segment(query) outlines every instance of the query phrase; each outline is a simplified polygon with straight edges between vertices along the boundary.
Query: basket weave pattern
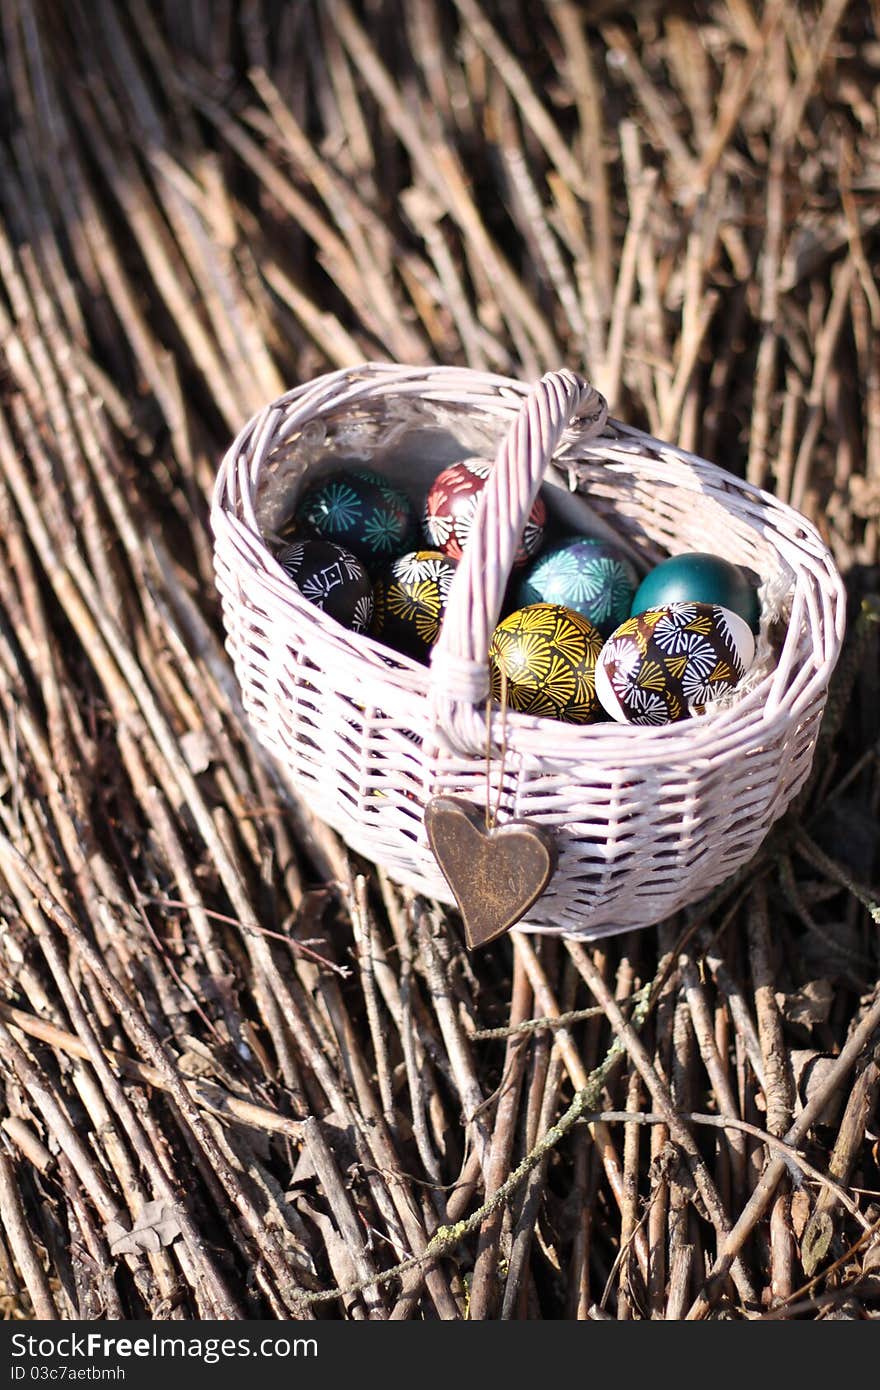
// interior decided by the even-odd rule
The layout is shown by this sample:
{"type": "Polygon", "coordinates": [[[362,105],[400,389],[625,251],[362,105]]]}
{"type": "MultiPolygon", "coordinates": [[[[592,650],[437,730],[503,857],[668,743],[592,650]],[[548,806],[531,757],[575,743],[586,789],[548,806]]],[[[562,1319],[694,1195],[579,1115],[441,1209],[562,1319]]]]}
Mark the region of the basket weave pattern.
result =
{"type": "Polygon", "coordinates": [[[214,498],[215,567],[229,649],[249,719],[295,791],[356,850],[382,865],[393,879],[446,903],[453,900],[425,839],[422,812],[432,795],[454,796],[498,808],[498,821],[523,820],[553,829],[559,851],[557,873],[521,927],[590,938],[655,922],[706,892],[747,861],[808,776],[828,684],[844,635],[844,595],[839,575],[817,531],[792,509],[703,460],[607,418],[603,399],[571,371],[549,373],[535,389],[477,371],[369,364],[326,376],[284,395],[247,424],[222,461],[214,498]],[[760,575],[764,606],[757,672],[729,704],[661,729],[604,723],[580,727],[493,708],[487,721],[487,650],[524,522],[542,482],[552,510],[579,530],[613,536],[644,569],[669,554],[708,549],[760,575]],[[409,490],[417,505],[439,468],[474,451],[497,458],[453,584],[440,638],[428,668],[339,626],[303,599],[278,565],[266,540],[295,506],[300,490],[319,476],[346,466],[375,468],[409,490]]]}

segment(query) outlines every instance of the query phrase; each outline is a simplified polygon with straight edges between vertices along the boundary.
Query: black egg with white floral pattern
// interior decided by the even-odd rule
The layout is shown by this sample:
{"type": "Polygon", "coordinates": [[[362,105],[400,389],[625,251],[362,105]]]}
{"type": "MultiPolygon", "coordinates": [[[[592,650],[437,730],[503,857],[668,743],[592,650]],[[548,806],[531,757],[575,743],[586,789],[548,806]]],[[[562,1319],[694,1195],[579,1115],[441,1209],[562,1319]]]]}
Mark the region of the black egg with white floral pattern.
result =
{"type": "Polygon", "coordinates": [[[325,539],[343,546],[357,556],[372,576],[382,569],[395,557],[408,549],[416,536],[415,514],[406,495],[377,473],[365,468],[336,473],[314,484],[304,496],[297,513],[297,519],[325,539]]]}
{"type": "Polygon", "coordinates": [[[339,623],[355,632],[365,632],[368,628],[373,616],[373,592],[371,582],[361,561],[349,550],[332,542],[321,539],[302,539],[284,546],[277,554],[278,563],[300,591],[303,597],[339,623]]]}

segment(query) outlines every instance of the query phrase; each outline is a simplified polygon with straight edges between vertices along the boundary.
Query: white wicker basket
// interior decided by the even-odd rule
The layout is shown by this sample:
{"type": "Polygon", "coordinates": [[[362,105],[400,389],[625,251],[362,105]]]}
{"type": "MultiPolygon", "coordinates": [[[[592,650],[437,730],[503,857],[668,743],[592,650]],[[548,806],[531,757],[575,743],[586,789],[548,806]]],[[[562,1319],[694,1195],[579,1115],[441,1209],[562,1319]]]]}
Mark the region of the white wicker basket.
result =
{"type": "Polygon", "coordinates": [[[446,903],[453,899],[424,837],[423,808],[435,794],[486,804],[487,780],[501,821],[514,819],[552,828],[558,851],[557,871],[521,928],[590,938],[655,923],[716,885],[747,861],[808,776],[829,679],[839,654],[845,622],[841,580],[817,531],[796,512],[704,460],[609,419],[599,394],[568,370],[549,374],[534,388],[472,370],[368,364],[327,375],[287,393],[247,423],[221,463],[214,500],[215,563],[229,650],[253,728],[300,796],[356,850],[382,865],[393,879],[446,903]],[[505,757],[498,756],[503,723],[498,709],[491,714],[492,759],[487,759],[487,649],[524,521],[542,482],[552,511],[577,530],[613,536],[644,569],[669,554],[711,550],[761,576],[762,620],[756,665],[736,695],[700,717],[657,729],[604,723],[579,727],[508,711],[504,721],[505,757]],[[342,627],[305,601],[280,568],[266,540],[290,513],[305,482],[349,465],[380,470],[419,502],[434,475],[453,460],[476,453],[497,458],[451,591],[446,619],[429,668],[342,627]]]}

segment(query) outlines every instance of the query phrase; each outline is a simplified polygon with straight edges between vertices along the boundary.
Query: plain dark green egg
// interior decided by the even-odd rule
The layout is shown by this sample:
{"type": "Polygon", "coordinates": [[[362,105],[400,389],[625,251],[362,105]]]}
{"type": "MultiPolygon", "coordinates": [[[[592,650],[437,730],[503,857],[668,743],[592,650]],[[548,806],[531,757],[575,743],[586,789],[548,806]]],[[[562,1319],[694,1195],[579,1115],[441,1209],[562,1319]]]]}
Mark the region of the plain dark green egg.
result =
{"type": "Polygon", "coordinates": [[[756,588],[750,583],[737,565],[708,553],[687,553],[667,559],[649,572],[637,590],[631,608],[631,616],[636,616],[649,610],[683,602],[714,604],[734,612],[748,623],[753,632],[757,633],[760,619],[760,605],[756,588]]]}

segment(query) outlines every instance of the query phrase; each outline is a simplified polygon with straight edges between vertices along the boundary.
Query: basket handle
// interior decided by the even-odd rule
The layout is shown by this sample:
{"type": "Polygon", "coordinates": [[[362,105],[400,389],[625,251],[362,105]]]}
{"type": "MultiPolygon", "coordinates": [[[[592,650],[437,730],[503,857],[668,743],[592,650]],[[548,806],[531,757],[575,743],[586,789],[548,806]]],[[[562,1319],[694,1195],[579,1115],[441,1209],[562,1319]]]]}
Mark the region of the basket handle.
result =
{"type": "Polygon", "coordinates": [[[442,630],[432,652],[430,704],[434,729],[444,742],[465,755],[486,751],[485,717],[481,707],[489,694],[488,648],[501,608],[507,583],[525,526],[547,468],[567,428],[577,421],[581,438],[601,434],[607,419],[607,404],[599,392],[568,368],[547,373],[526,397],[496,455],[495,465],[481,494],[468,539],[452,583],[442,630]]]}

